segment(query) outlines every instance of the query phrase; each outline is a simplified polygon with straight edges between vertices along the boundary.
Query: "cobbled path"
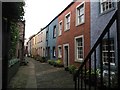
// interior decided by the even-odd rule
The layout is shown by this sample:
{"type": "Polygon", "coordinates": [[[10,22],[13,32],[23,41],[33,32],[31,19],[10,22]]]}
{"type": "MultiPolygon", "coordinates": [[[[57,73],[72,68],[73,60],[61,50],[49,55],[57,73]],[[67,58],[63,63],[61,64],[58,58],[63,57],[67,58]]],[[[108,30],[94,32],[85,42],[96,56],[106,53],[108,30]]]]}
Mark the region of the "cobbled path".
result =
{"type": "Polygon", "coordinates": [[[11,80],[10,87],[21,88],[65,88],[63,89],[68,88],[74,88],[73,75],[68,72],[65,71],[64,68],[59,68],[52,66],[47,63],[40,63],[40,62],[35,60],[31,58],[26,58],[29,62],[27,66],[22,66],[20,67],[18,72],[17,73],[13,78],[13,79],[11,80]],[[22,83],[24,82],[24,84],[20,84],[22,83]]]}
{"type": "Polygon", "coordinates": [[[68,72],[65,71],[64,68],[59,68],[52,66],[47,63],[41,63],[38,61],[32,61],[35,65],[36,79],[37,84],[37,88],[74,88],[73,75],[68,72]]]}

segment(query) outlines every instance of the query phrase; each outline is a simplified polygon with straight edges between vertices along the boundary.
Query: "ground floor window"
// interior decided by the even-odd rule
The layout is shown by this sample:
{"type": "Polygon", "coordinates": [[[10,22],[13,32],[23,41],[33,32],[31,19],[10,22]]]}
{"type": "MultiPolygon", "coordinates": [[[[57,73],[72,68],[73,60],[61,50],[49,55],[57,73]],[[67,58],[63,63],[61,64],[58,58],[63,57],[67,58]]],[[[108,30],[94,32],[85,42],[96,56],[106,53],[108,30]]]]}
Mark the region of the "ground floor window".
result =
{"type": "Polygon", "coordinates": [[[83,39],[83,35],[80,36],[76,37],[75,38],[75,58],[76,56],[75,61],[83,61],[83,56],[84,46],[83,39]]]}
{"type": "Polygon", "coordinates": [[[57,57],[56,56],[55,46],[54,48],[53,46],[53,58],[57,57]]]}
{"type": "Polygon", "coordinates": [[[109,61],[111,65],[115,65],[115,56],[114,45],[114,41],[115,40],[111,39],[109,41],[106,39],[105,38],[102,42],[102,58],[103,64],[108,64],[109,61]],[[109,59],[108,53],[110,49],[110,57],[109,59]],[[110,46],[109,47],[109,45],[110,45],[110,46]]]}
{"type": "Polygon", "coordinates": [[[58,47],[58,58],[61,58],[62,56],[62,48],[60,44],[58,47]]]}

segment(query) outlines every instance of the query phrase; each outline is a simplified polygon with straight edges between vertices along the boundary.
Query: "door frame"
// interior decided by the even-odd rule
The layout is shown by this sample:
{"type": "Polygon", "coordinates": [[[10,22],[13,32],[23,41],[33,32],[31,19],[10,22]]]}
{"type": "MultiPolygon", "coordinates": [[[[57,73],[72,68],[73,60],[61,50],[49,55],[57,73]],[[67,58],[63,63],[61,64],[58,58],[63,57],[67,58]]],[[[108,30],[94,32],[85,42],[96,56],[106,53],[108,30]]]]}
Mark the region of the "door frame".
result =
{"type": "Polygon", "coordinates": [[[66,63],[67,65],[67,61],[65,59],[65,54],[66,56],[65,52],[65,48],[67,45],[68,49],[68,67],[70,63],[69,60],[69,44],[67,43],[68,44],[63,44],[63,55],[64,67],[67,67],[66,63]]]}

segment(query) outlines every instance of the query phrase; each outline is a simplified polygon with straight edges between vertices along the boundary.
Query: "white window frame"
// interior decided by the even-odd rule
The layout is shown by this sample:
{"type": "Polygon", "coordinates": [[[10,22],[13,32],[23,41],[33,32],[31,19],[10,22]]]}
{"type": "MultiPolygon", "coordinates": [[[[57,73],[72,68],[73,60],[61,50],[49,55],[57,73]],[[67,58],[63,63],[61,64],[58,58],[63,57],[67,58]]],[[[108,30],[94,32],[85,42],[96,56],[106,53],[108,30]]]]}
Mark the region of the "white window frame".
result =
{"type": "Polygon", "coordinates": [[[65,22],[64,26],[64,28],[65,26],[64,31],[66,31],[70,29],[70,21],[71,21],[70,19],[68,23],[67,20],[67,18],[69,15],[71,20],[71,13],[70,12],[66,14],[65,16],[65,20],[64,24],[65,22]],[[69,22],[69,27],[67,27],[67,26],[69,22]]]}
{"type": "Polygon", "coordinates": [[[58,33],[59,36],[62,35],[62,24],[63,26],[62,19],[59,23],[59,35],[58,33]]]}
{"type": "MultiPolygon", "coordinates": [[[[102,49],[102,61],[103,61],[103,64],[109,63],[108,62],[104,60],[104,58],[109,56],[104,56],[105,55],[105,53],[108,53],[108,50],[104,50],[102,49]],[[103,53],[104,53],[104,54],[103,53]]],[[[110,53],[113,53],[114,54],[114,57],[110,56],[110,59],[111,57],[114,58],[114,62],[110,62],[110,65],[115,65],[115,50],[110,50],[110,53]]],[[[112,39],[113,43],[112,44],[113,44],[113,49],[114,49],[114,40],[112,39]]],[[[108,46],[108,45],[101,44],[103,45],[102,48],[103,48],[103,46],[108,46]]],[[[111,44],[110,44],[110,47],[111,47],[111,44]]],[[[105,47],[104,48],[105,48],[105,47]]]]}
{"type": "Polygon", "coordinates": [[[58,58],[62,58],[62,45],[59,45],[58,48],[58,58]],[[60,49],[61,47],[61,51],[60,53],[60,49]]]}
{"type": "Polygon", "coordinates": [[[76,8],[76,26],[80,25],[84,23],[85,23],[85,5],[85,1],[81,2],[76,8]],[[84,12],[83,10],[84,13],[82,15],[78,15],[78,10],[83,4],[84,12]],[[82,16],[84,16],[84,21],[82,22],[78,22],[78,19],[82,16]]]}
{"type": "Polygon", "coordinates": [[[53,27],[53,38],[56,38],[57,34],[57,26],[55,24],[53,27]]]}
{"type": "Polygon", "coordinates": [[[53,47],[53,51],[52,53],[53,55],[52,54],[53,58],[56,58],[56,47],[53,47]]]}
{"type": "Polygon", "coordinates": [[[85,36],[82,35],[78,36],[74,38],[75,46],[75,61],[78,62],[83,62],[84,58],[84,37],[85,36]],[[82,49],[83,47],[83,58],[78,58],[77,45],[77,41],[76,40],[80,38],[82,38],[83,44],[82,49]]]}
{"type": "Polygon", "coordinates": [[[110,10],[112,7],[115,7],[113,6],[113,0],[100,0],[100,9],[102,9],[100,10],[102,14],[104,12],[108,11],[108,10],[110,10]],[[108,2],[111,1],[111,7],[109,7],[109,5],[108,5],[108,8],[106,8],[106,3],[105,2],[108,2]],[[103,3],[105,5],[105,10],[103,10],[103,3]],[[104,3],[105,3],[105,4],[104,3]]]}

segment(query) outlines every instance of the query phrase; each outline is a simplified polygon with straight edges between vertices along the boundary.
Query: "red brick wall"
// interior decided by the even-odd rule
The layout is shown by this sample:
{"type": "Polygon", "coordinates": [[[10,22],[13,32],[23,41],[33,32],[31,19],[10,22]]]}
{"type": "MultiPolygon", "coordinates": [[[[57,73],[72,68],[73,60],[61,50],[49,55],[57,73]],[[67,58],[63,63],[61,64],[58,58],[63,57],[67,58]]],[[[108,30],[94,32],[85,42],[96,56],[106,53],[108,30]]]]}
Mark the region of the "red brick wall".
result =
{"type": "MultiPolygon", "coordinates": [[[[81,63],[76,63],[75,60],[75,52],[74,41],[74,37],[82,35],[84,35],[84,57],[87,55],[90,49],[90,4],[89,2],[85,2],[85,23],[81,25],[77,26],[75,25],[76,19],[76,6],[80,4],[82,2],[76,2],[73,4],[65,11],[58,17],[58,21],[59,23],[62,19],[62,26],[63,24],[62,31],[62,35],[60,36],[58,36],[57,41],[57,47],[58,49],[58,45],[62,45],[62,58],[61,58],[63,61],[63,44],[69,43],[69,58],[70,64],[75,64],[77,66],[81,65],[79,64],[81,63]],[[69,11],[71,15],[70,20],[70,30],[68,31],[64,31],[64,19],[66,14],[69,13],[69,11]]],[[[57,53],[58,55],[58,50],[57,53]]]]}

